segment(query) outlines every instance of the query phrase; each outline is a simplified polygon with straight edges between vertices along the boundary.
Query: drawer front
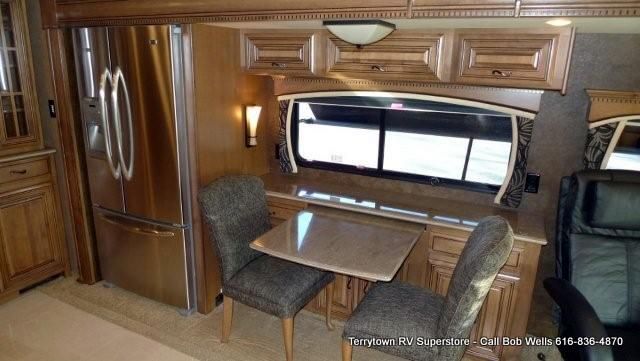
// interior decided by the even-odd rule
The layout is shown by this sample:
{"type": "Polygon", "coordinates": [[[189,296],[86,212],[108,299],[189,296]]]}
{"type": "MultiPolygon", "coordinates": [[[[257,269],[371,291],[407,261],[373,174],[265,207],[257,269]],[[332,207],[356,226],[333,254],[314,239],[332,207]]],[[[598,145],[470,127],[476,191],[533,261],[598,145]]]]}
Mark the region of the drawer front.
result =
{"type": "Polygon", "coordinates": [[[328,75],[346,75],[354,77],[423,80],[431,80],[436,81],[441,79],[440,62],[442,51],[443,34],[427,35],[404,35],[392,35],[385,39],[376,43],[359,48],[334,37],[328,37],[327,42],[327,69],[328,75]]]}
{"type": "Polygon", "coordinates": [[[564,37],[561,33],[539,34],[459,34],[457,39],[458,67],[453,80],[460,83],[471,83],[488,85],[559,89],[563,86],[566,68],[568,61],[570,42],[570,34],[564,37]]]}
{"type": "Polygon", "coordinates": [[[275,33],[271,34],[257,33],[245,33],[244,38],[245,56],[244,63],[246,70],[250,72],[262,74],[291,74],[312,75],[315,71],[315,66],[313,56],[313,50],[315,35],[311,33],[298,33],[294,34],[286,33],[275,33]]]}
{"type": "Polygon", "coordinates": [[[294,209],[286,208],[270,205],[269,208],[269,216],[272,218],[276,218],[282,220],[287,220],[295,216],[299,211],[294,209]]]}
{"type": "MultiPolygon", "coordinates": [[[[438,231],[438,229],[433,229],[429,235],[429,246],[430,250],[456,258],[460,256],[466,243],[469,233],[464,231],[454,230],[438,231]]],[[[501,270],[501,273],[518,274],[522,265],[522,256],[524,249],[519,244],[515,244],[505,264],[501,270]]]]}
{"type": "Polygon", "coordinates": [[[23,160],[14,162],[0,166],[0,185],[34,177],[46,175],[50,172],[48,159],[39,159],[37,160],[23,160]]]}

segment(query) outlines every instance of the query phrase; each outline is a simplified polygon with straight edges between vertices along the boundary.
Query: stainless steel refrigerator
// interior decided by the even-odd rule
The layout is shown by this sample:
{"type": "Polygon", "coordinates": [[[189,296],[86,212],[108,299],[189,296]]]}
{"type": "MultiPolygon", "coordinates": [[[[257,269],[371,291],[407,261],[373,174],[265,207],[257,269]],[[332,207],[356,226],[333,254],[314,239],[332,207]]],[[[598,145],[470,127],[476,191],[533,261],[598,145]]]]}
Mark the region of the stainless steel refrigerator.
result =
{"type": "Polygon", "coordinates": [[[78,86],[82,115],[86,160],[101,275],[106,282],[158,301],[175,306],[188,313],[194,308],[195,301],[192,240],[184,99],[182,41],[180,26],[138,26],[130,27],[73,28],[78,86]]]}

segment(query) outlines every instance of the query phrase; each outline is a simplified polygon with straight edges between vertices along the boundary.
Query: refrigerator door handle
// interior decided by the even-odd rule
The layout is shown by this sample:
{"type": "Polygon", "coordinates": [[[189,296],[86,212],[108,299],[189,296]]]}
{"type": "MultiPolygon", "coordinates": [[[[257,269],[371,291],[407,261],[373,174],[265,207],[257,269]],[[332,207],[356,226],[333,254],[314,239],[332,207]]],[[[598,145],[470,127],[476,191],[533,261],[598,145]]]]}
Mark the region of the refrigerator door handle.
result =
{"type": "Polygon", "coordinates": [[[155,229],[144,227],[140,227],[135,224],[136,222],[130,221],[126,219],[122,218],[117,218],[100,212],[99,216],[105,221],[109,223],[125,229],[134,233],[146,235],[150,235],[158,237],[174,237],[177,235],[173,232],[169,231],[160,231],[155,229]]]}
{"type": "Polygon", "coordinates": [[[109,122],[110,114],[106,100],[106,88],[107,84],[112,85],[113,81],[112,75],[109,69],[105,67],[100,79],[99,92],[100,110],[102,125],[105,136],[105,152],[109,168],[113,176],[116,180],[120,178],[120,163],[114,166],[112,143],[111,132],[109,122]]]}
{"type": "Polygon", "coordinates": [[[135,142],[133,126],[133,121],[130,97],[124,75],[120,67],[118,65],[113,76],[112,104],[116,121],[117,134],[116,135],[118,146],[118,156],[123,169],[123,175],[126,180],[131,180],[134,170],[135,148],[135,142]],[[121,117],[119,110],[119,102],[118,91],[121,83],[124,96],[128,126],[129,156],[129,164],[127,165],[124,158],[124,152],[122,144],[123,140],[121,117]]]}

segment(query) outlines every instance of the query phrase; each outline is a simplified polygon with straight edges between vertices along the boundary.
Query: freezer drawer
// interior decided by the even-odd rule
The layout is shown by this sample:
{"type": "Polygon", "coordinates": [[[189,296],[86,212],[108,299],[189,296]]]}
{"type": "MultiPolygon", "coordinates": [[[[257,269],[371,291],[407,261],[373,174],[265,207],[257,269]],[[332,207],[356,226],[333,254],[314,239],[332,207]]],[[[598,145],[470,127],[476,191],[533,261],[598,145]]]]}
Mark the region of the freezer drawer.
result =
{"type": "Polygon", "coordinates": [[[149,223],[98,208],[94,208],[94,214],[100,267],[103,279],[116,286],[146,297],[187,310],[191,309],[193,305],[190,299],[189,284],[189,269],[190,265],[188,261],[189,245],[185,229],[149,223]]]}

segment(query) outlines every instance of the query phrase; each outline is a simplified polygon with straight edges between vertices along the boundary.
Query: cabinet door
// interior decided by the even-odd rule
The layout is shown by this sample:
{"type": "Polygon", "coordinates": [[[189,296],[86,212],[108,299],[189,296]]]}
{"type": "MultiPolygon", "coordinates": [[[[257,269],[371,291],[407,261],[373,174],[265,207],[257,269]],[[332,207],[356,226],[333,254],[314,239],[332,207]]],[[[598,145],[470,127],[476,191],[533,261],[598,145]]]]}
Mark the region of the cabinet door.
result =
{"type": "Polygon", "coordinates": [[[395,33],[376,43],[360,47],[354,46],[331,35],[327,40],[327,72],[329,76],[345,76],[358,78],[395,79],[404,79],[418,81],[437,81],[442,79],[442,68],[441,64],[443,49],[444,34],[395,33]]]}
{"type": "MultiPolygon", "coordinates": [[[[471,340],[478,340],[483,337],[491,338],[504,336],[508,334],[515,305],[517,278],[505,275],[499,274],[492,285],[480,311],[470,335],[471,340]]],[[[456,264],[457,259],[437,253],[432,253],[429,257],[429,288],[440,295],[446,296],[456,264]]],[[[487,359],[499,359],[503,351],[503,346],[482,346],[478,344],[468,348],[467,353],[487,359]]]]}
{"type": "Polygon", "coordinates": [[[60,267],[62,261],[60,248],[62,241],[56,211],[52,184],[44,184],[35,187],[6,194],[0,196],[0,258],[2,258],[1,271],[5,287],[10,288],[14,285],[30,278],[35,277],[51,268],[60,267]]]}
{"type": "Polygon", "coordinates": [[[243,49],[244,53],[243,60],[243,64],[246,71],[258,74],[307,75],[314,75],[317,65],[315,60],[313,48],[315,45],[316,38],[315,34],[306,32],[269,32],[267,33],[245,33],[243,36],[243,49]]]}
{"type": "MultiPolygon", "coordinates": [[[[334,287],[334,294],[332,308],[332,315],[340,319],[347,319],[353,310],[355,297],[356,293],[355,290],[358,280],[353,277],[337,274],[336,277],[334,287]]],[[[317,301],[316,307],[318,311],[324,312],[326,301],[325,290],[322,290],[316,299],[317,301]]]]}
{"type": "Polygon", "coordinates": [[[0,2],[0,30],[1,34],[0,49],[0,70],[3,75],[0,79],[0,153],[7,154],[27,151],[39,148],[40,142],[39,113],[37,109],[36,93],[34,85],[25,13],[24,2],[16,0],[0,2]]]}
{"type": "Polygon", "coordinates": [[[554,32],[545,31],[526,33],[519,33],[503,32],[499,33],[475,32],[458,33],[456,51],[458,56],[457,69],[454,75],[454,82],[499,86],[547,89],[562,89],[568,68],[572,35],[572,29],[561,29],[554,32]]]}

